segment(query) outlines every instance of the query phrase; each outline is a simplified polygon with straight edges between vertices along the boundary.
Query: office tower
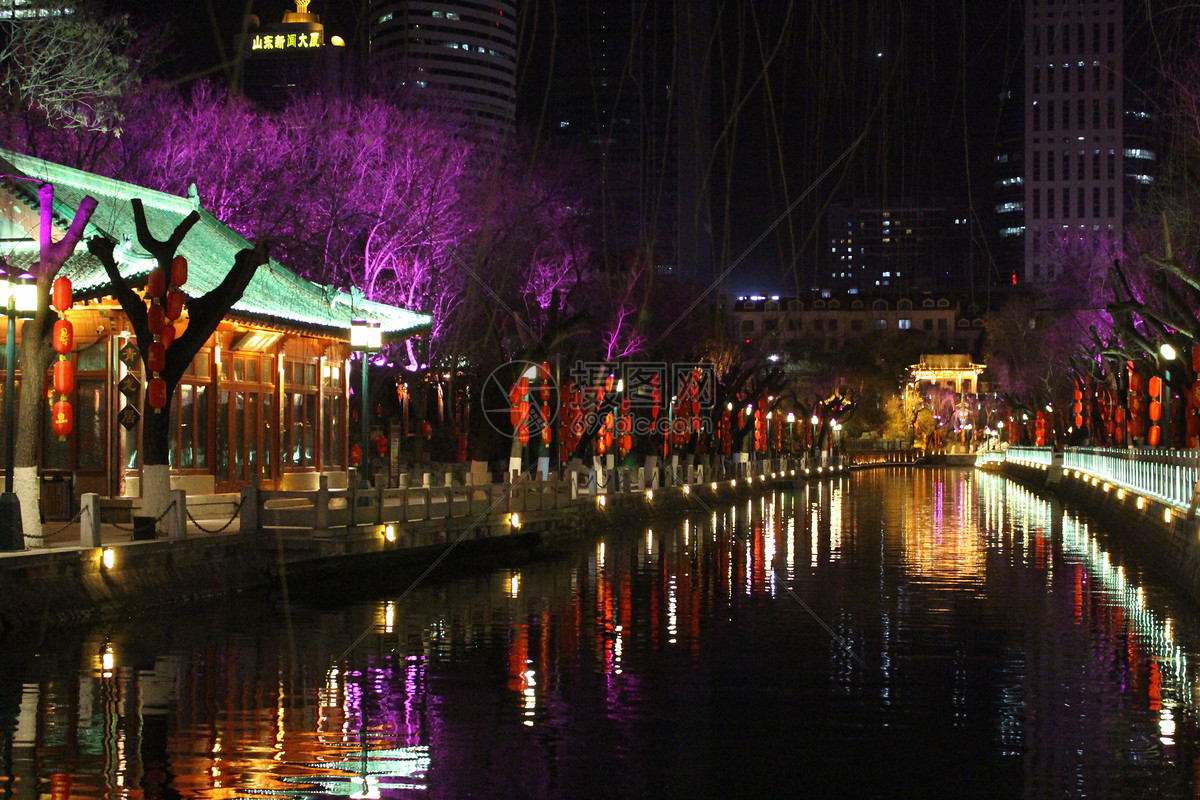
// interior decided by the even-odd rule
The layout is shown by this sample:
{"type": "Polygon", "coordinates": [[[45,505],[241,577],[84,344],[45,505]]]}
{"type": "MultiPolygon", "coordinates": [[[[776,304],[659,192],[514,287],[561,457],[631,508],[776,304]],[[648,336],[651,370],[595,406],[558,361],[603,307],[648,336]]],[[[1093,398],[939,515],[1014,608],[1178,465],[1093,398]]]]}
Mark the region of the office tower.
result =
{"type": "Polygon", "coordinates": [[[1055,260],[1068,240],[1081,238],[1098,251],[1118,243],[1127,215],[1151,183],[1158,154],[1150,143],[1151,119],[1144,77],[1133,67],[1122,0],[1077,0],[1073,2],[1026,0],[1024,22],[1024,73],[1022,86],[1009,92],[997,168],[999,240],[1006,282],[1039,284],[1055,280],[1060,270],[1055,260]]]}
{"type": "Polygon", "coordinates": [[[920,202],[907,200],[886,204],[857,199],[852,205],[831,205],[826,216],[828,245],[824,280],[818,288],[835,292],[891,294],[918,291],[955,291],[968,289],[971,263],[971,220],[967,209],[944,202],[920,202]]]}
{"type": "Polygon", "coordinates": [[[371,80],[378,91],[405,103],[428,108],[469,126],[486,135],[497,136],[513,131],[516,108],[517,21],[515,0],[470,0],[438,2],[431,0],[371,0],[368,24],[371,80]]]}
{"type": "Polygon", "coordinates": [[[327,41],[324,27],[318,15],[308,12],[309,0],[296,0],[296,10],[285,12],[281,22],[261,24],[257,17],[251,16],[246,37],[242,90],[246,97],[267,108],[276,109],[283,107],[292,96],[334,81],[339,71],[343,41],[336,35],[327,41]]]}
{"type": "Polygon", "coordinates": [[[705,282],[712,277],[712,241],[708,189],[711,149],[710,91],[712,10],[710,2],[671,3],[641,0],[544,0],[530,4],[530,46],[522,54],[528,86],[524,87],[522,115],[561,143],[573,146],[598,178],[588,202],[587,219],[602,244],[602,263],[610,270],[623,270],[642,263],[662,273],[705,282]]]}

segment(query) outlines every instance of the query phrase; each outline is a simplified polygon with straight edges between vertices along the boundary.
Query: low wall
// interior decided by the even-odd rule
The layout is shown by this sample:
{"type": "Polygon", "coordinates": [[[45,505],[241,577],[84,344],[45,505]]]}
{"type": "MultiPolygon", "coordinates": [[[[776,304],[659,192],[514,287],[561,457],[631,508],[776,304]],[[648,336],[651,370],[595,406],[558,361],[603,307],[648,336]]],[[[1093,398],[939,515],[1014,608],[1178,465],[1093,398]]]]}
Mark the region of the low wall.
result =
{"type": "Polygon", "coordinates": [[[1149,569],[1194,601],[1200,603],[1200,519],[1153,499],[1056,466],[1044,469],[1011,463],[998,463],[983,467],[989,471],[998,472],[1036,490],[1049,493],[1085,510],[1089,517],[1099,520],[1120,541],[1132,560],[1149,569]]]}

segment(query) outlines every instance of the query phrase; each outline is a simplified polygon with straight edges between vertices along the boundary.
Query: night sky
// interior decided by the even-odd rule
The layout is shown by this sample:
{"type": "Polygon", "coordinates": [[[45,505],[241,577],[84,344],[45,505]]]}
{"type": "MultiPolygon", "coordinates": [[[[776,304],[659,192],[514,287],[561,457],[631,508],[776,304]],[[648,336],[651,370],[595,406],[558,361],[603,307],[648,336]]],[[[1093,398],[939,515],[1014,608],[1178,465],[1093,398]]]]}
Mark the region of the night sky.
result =
{"type": "MultiPolygon", "coordinates": [[[[716,149],[713,164],[717,265],[745,257],[729,288],[796,288],[793,273],[810,270],[820,244],[820,221],[825,205],[865,197],[892,203],[904,198],[982,203],[992,179],[988,171],[1002,88],[1020,72],[1020,0],[997,3],[974,0],[924,0],[920,2],[744,0],[719,4],[715,28],[713,111],[716,149]],[[745,251],[794,200],[807,193],[795,212],[752,252],[745,251]],[[859,144],[843,159],[842,154],[861,136],[859,144]]],[[[147,21],[169,23],[179,42],[169,52],[163,71],[188,76],[217,63],[217,40],[230,41],[244,13],[256,13],[265,21],[277,20],[295,4],[281,0],[211,0],[186,4],[147,0],[112,0],[113,4],[147,21]]],[[[352,46],[359,36],[368,0],[312,0],[310,11],[321,14],[329,34],[341,35],[352,46]]],[[[522,58],[522,120],[544,119],[553,109],[530,107],[528,100],[546,78],[537,59],[522,58]]]]}

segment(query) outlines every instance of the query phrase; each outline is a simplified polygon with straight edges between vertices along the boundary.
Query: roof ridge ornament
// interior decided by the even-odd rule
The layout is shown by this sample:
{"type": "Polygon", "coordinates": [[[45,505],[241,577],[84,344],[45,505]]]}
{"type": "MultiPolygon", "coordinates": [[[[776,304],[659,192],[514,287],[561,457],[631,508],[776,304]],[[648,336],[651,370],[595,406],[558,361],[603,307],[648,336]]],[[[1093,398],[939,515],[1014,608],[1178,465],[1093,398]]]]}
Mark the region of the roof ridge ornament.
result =
{"type": "Polygon", "coordinates": [[[189,184],[187,197],[191,202],[193,210],[200,210],[201,206],[199,197],[197,184],[193,182],[189,184]]]}

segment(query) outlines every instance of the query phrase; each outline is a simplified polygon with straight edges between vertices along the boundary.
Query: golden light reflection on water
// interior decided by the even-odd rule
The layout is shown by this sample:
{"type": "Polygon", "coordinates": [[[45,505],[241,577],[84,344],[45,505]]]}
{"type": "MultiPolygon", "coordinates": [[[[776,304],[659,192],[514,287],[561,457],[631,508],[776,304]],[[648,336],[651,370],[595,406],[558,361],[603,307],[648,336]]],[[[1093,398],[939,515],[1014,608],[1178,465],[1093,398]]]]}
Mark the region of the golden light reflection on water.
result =
{"type": "MultiPolygon", "coordinates": [[[[1062,708],[1112,697],[1152,714],[1156,748],[1177,748],[1196,716],[1197,683],[1175,621],[1141,579],[1105,549],[1087,522],[1004,480],[962,470],[914,470],[903,479],[880,472],[824,481],[588,543],[558,565],[531,564],[475,578],[422,587],[409,596],[312,614],[297,644],[282,627],[261,631],[258,638],[223,637],[131,666],[120,638],[87,639],[74,694],[63,695],[62,680],[23,684],[12,749],[28,781],[68,773],[76,797],[133,797],[158,764],[170,764],[173,788],[189,797],[346,796],[428,791],[430,774],[469,762],[472,747],[488,747],[496,764],[517,751],[518,729],[561,746],[583,690],[609,726],[625,732],[648,714],[647,676],[665,680],[648,665],[670,664],[672,670],[711,669],[713,635],[745,611],[772,612],[772,625],[806,635],[794,668],[820,676],[813,691],[866,706],[889,724],[904,724],[912,709],[914,648],[932,640],[946,649],[920,659],[925,668],[946,670],[942,699],[955,726],[988,715],[1004,758],[1058,752],[1081,724],[1062,708]],[[992,671],[984,712],[973,674],[985,646],[968,640],[989,615],[952,622],[953,612],[986,601],[1002,603],[987,612],[1011,625],[992,671]],[[1068,641],[1092,642],[1096,667],[1081,673],[1052,673],[1068,641]],[[1025,615],[1057,600],[1067,603],[1065,621],[1023,629],[1025,615]],[[849,581],[860,566],[878,582],[861,589],[849,581]],[[82,754],[64,771],[59,742],[82,754]]],[[[1055,787],[1057,762],[1046,760],[1029,766],[1033,782],[1055,787]]],[[[1091,706],[1089,722],[1117,727],[1124,712],[1091,706]]],[[[699,701],[681,692],[680,706],[699,701]]]]}

